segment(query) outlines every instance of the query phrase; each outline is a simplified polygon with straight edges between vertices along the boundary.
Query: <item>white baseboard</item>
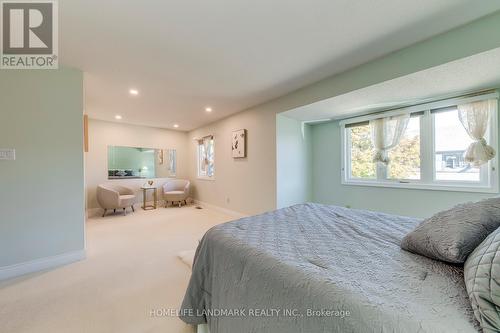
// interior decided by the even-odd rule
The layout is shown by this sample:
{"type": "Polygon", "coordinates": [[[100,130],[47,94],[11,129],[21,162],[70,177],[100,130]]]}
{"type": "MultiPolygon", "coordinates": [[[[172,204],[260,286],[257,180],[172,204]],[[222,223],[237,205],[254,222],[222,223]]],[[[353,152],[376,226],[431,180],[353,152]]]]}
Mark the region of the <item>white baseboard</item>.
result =
{"type": "Polygon", "coordinates": [[[243,213],[231,210],[218,206],[194,199],[193,202],[198,205],[202,207],[204,207],[221,212],[225,214],[233,216],[236,218],[241,218],[249,216],[248,214],[243,214],[243,213]]]}
{"type": "Polygon", "coordinates": [[[48,269],[78,261],[86,258],[85,250],[81,249],[83,250],[74,251],[50,257],[46,257],[18,264],[8,266],[0,267],[0,280],[3,280],[11,278],[20,276],[26,274],[48,269]]]}

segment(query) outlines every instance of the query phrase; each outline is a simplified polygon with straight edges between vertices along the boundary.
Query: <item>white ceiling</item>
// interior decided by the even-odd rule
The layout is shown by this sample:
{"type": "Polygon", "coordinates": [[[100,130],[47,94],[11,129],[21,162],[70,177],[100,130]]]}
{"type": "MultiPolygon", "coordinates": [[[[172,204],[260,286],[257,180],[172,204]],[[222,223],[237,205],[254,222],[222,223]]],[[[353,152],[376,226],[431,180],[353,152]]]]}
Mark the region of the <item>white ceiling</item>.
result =
{"type": "Polygon", "coordinates": [[[112,120],[117,113],[123,116],[123,122],[152,126],[170,128],[177,122],[180,130],[189,130],[282,95],[336,73],[340,72],[500,9],[500,1],[494,0],[404,0],[252,0],[218,0],[204,1],[182,0],[60,0],[59,4],[60,28],[60,57],[62,64],[82,69],[85,73],[85,110],[92,118],[112,120]],[[139,97],[128,96],[129,88],[137,88],[140,92],[139,97]],[[210,114],[205,113],[203,109],[210,104],[215,110],[210,114]]]}
{"type": "Polygon", "coordinates": [[[288,111],[282,114],[303,121],[313,121],[346,117],[400,107],[447,97],[454,97],[462,94],[500,87],[500,48],[492,50],[408,75],[311,104],[288,111]]]}

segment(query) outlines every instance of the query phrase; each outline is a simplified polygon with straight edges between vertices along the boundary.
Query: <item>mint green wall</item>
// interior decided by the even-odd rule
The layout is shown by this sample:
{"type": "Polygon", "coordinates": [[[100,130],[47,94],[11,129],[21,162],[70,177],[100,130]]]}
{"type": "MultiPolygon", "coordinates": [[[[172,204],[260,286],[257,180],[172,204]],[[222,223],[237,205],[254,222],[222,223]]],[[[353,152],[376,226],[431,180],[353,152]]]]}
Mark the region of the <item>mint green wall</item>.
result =
{"type": "MultiPolygon", "coordinates": [[[[293,93],[259,107],[275,106],[276,110],[286,104],[290,109],[342,94],[449,62],[500,47],[500,11],[453,30],[423,41],[370,62],[301,89],[293,93]]],[[[396,189],[388,188],[360,187],[341,185],[340,162],[340,129],[337,122],[311,125],[312,149],[312,200],[316,202],[340,205],[349,205],[353,207],[383,211],[390,213],[424,217],[460,202],[475,200],[490,196],[486,194],[396,189]]],[[[279,182],[277,182],[277,197],[279,201],[279,182]]],[[[280,141],[280,134],[277,130],[276,140],[280,141]]],[[[275,164],[280,165],[280,153],[275,164]]],[[[281,168],[277,168],[279,177],[281,168]]]]}
{"type": "MultiPolygon", "coordinates": [[[[197,137],[212,133],[216,135],[217,139],[215,158],[216,162],[216,180],[209,182],[196,180],[195,145],[189,144],[189,155],[191,159],[189,171],[195,190],[193,194],[196,199],[224,208],[249,214],[255,214],[274,209],[278,206],[277,155],[276,114],[365,87],[485,51],[500,47],[500,11],[481,19],[426,40],[339,74],[334,75],[270,101],[250,108],[190,132],[189,137],[197,137]],[[248,131],[248,158],[243,161],[235,161],[224,147],[233,130],[245,127],[248,131]]],[[[476,5],[481,5],[479,0],[476,5]]]]}
{"type": "MultiPolygon", "coordinates": [[[[258,107],[272,109],[279,112],[280,107],[284,111],[359,89],[466,57],[500,47],[500,11],[453,30],[423,41],[342,73],[333,76],[258,107]]],[[[340,184],[340,133],[338,124],[334,122],[311,126],[312,146],[312,201],[340,205],[349,205],[353,207],[383,211],[391,213],[424,217],[460,202],[480,199],[489,195],[459,192],[449,192],[346,186],[340,184]]],[[[277,154],[276,166],[280,164],[280,154],[277,154]]],[[[280,140],[280,133],[276,132],[276,141],[280,140]]],[[[279,200],[279,185],[277,181],[277,197],[279,200]]],[[[281,169],[277,168],[277,179],[281,169]]]]}
{"type": "Polygon", "coordinates": [[[0,70],[0,148],[15,148],[17,160],[13,161],[0,161],[0,267],[84,249],[84,193],[82,99],[83,80],[81,71],[70,69],[57,70],[0,70]]]}
{"type": "Polygon", "coordinates": [[[443,191],[387,188],[363,186],[341,185],[341,131],[339,123],[335,121],[311,126],[312,148],[312,170],[313,202],[338,205],[403,215],[419,217],[427,217],[441,210],[449,208],[458,203],[469,201],[474,201],[493,196],[498,194],[489,194],[443,191]]]}
{"type": "Polygon", "coordinates": [[[277,208],[280,208],[303,202],[311,201],[312,197],[312,179],[311,175],[312,159],[312,151],[311,130],[310,126],[291,118],[277,114],[276,124],[277,140],[277,208]]]}

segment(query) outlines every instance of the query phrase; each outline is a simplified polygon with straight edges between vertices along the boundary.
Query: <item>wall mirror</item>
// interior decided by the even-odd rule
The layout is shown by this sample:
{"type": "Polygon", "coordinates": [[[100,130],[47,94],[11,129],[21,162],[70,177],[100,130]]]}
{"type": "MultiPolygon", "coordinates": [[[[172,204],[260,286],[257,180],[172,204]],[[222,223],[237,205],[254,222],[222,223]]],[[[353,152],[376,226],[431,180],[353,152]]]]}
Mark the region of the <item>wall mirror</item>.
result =
{"type": "Polygon", "coordinates": [[[176,149],[160,149],[136,147],[108,146],[108,179],[134,179],[157,178],[176,177],[176,149]]]}

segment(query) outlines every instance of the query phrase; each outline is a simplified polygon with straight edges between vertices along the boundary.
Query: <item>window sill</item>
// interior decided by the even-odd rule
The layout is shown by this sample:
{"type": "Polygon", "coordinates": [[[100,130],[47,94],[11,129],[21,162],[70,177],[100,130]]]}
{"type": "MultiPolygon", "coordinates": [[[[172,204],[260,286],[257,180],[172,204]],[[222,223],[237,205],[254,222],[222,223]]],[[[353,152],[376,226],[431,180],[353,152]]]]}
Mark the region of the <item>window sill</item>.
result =
{"type": "Polygon", "coordinates": [[[447,191],[461,192],[482,193],[498,193],[498,186],[480,186],[474,185],[454,184],[450,183],[436,184],[414,183],[384,182],[380,182],[360,180],[343,180],[341,185],[354,186],[378,187],[422,190],[447,191]]]}
{"type": "Polygon", "coordinates": [[[198,176],[197,177],[198,180],[211,181],[215,181],[215,177],[213,176],[214,177],[198,176]]]}

